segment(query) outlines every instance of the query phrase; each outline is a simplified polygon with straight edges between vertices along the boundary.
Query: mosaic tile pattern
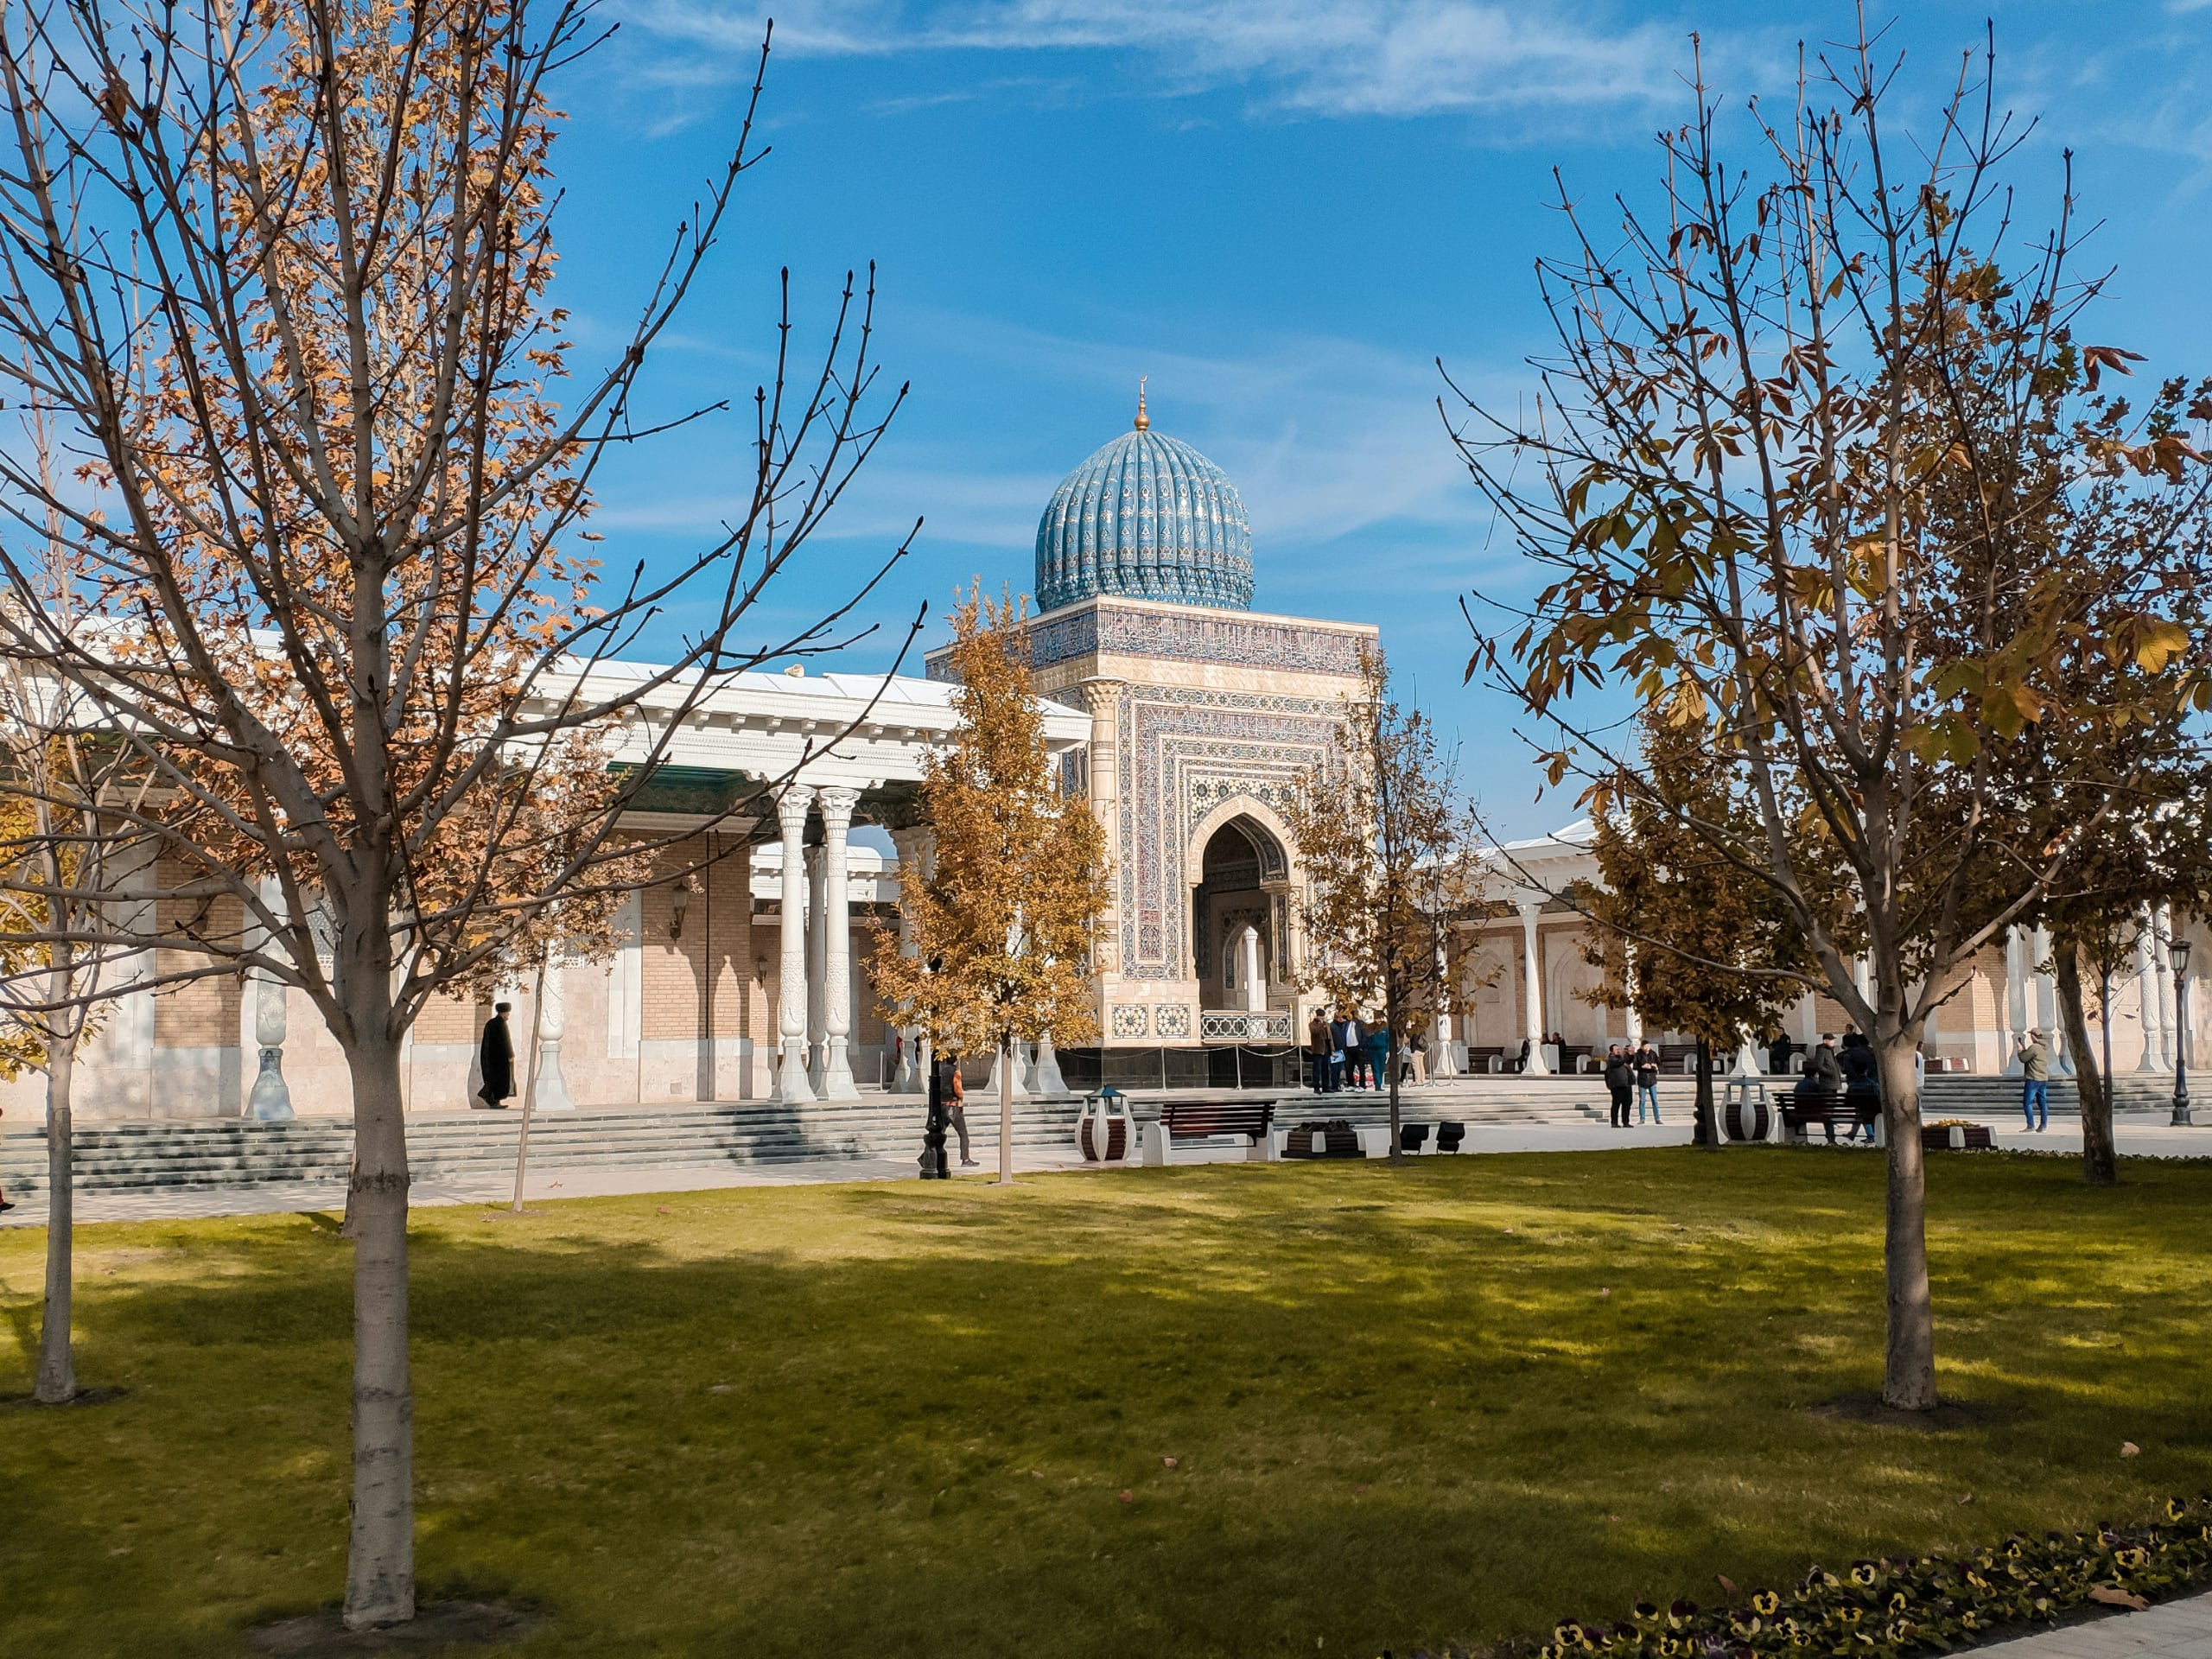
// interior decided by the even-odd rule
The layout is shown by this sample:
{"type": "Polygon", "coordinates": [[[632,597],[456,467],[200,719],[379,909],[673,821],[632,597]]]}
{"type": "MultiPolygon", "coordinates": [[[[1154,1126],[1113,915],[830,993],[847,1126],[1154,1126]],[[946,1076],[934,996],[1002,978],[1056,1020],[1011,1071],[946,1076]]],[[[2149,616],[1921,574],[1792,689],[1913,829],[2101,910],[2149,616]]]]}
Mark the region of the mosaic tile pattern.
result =
{"type": "Polygon", "coordinates": [[[1187,1005],[1157,1005],[1154,1010],[1155,1028],[1158,1036],[1163,1039],[1186,1039],[1192,1035],[1192,1027],[1191,1010],[1187,1005]]]}
{"type": "Polygon", "coordinates": [[[1116,438],[1093,453],[1059,484],[1040,519],[1035,546],[1035,594],[1040,610],[1049,611],[1099,594],[1115,594],[1206,607],[1243,609],[1250,604],[1254,585],[1250,533],[1244,507],[1233,484],[1220,469],[1186,443],[1141,427],[1116,438]]]}
{"type": "Polygon", "coordinates": [[[1142,1005],[1116,1005],[1110,1010],[1110,1034],[1116,1038],[1142,1038],[1149,1035],[1150,1027],[1149,1010],[1142,1005]]]}
{"type": "MultiPolygon", "coordinates": [[[[1185,969],[1191,880],[1187,867],[1195,831],[1205,817],[1242,799],[1262,808],[1274,808],[1332,746],[1339,709],[1335,701],[1180,688],[1126,686],[1118,693],[1116,721],[1122,772],[1117,810],[1116,867],[1123,975],[1134,979],[1180,978],[1185,969]],[[1194,792],[1202,789],[1206,804],[1194,808],[1194,792]]],[[[1287,852],[1269,826],[1272,810],[1245,820],[1249,836],[1261,850],[1263,879],[1279,879],[1288,873],[1287,852]]]]}
{"type": "MultiPolygon", "coordinates": [[[[1329,627],[1242,617],[1201,610],[1172,613],[1114,606],[1109,601],[1086,605],[1064,615],[1048,616],[1031,628],[1033,665],[1040,669],[1072,658],[1102,652],[1145,658],[1351,676],[1357,673],[1359,645],[1366,634],[1329,627]]],[[[941,677],[939,664],[930,664],[931,677],[941,677]]]]}

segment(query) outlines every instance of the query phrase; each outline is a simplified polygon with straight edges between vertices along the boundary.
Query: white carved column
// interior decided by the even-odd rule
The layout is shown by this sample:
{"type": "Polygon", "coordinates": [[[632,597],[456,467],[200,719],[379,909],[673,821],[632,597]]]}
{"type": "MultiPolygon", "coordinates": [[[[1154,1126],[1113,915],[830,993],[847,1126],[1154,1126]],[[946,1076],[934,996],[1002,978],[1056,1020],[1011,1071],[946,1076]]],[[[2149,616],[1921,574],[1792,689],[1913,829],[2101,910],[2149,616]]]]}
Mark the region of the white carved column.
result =
{"type": "Polygon", "coordinates": [[[821,1096],[825,1072],[826,1046],[824,972],[827,950],[826,863],[819,846],[805,850],[808,886],[806,927],[807,977],[807,1073],[816,1097],[821,1096]]]}
{"type": "MultiPolygon", "coordinates": [[[[283,1050],[287,1033],[286,987],[266,973],[255,972],[249,977],[253,988],[254,1039],[258,1051],[258,1068],[246,1100],[245,1116],[256,1121],[274,1122],[292,1120],[296,1114],[282,1071],[283,1050]]],[[[259,884],[261,899],[272,914],[277,912],[283,901],[276,878],[264,877],[259,884]]],[[[264,950],[272,943],[267,929],[257,925],[253,931],[256,944],[264,950]]]]}
{"type": "MultiPolygon", "coordinates": [[[[2181,995],[2174,1001],[2174,1059],[2196,1071],[2196,976],[2190,972],[2181,982],[2181,995]]],[[[2194,951],[2207,951],[2210,948],[2202,940],[2196,940],[2194,951]]]]}
{"type": "Polygon", "coordinates": [[[1247,923],[1236,939],[1237,973],[1243,993],[1244,1011],[1250,1013],[1264,1012],[1266,1008],[1266,985],[1261,976],[1258,937],[1255,927],[1247,923]]]}
{"type": "Polygon", "coordinates": [[[2136,1069],[2139,1072],[2153,1072],[2158,1070],[2158,952],[2153,912],[2146,907],[2138,917],[2134,950],[2142,1050],[2136,1069]]]}
{"type": "Polygon", "coordinates": [[[1644,1038],[1641,1012],[1637,1000],[1638,987],[1638,973],[1635,964],[1631,948],[1625,988],[1628,994],[1627,1006],[1624,1011],[1624,1039],[1630,1047],[1640,1046],[1644,1038]]]}
{"type": "Polygon", "coordinates": [[[2048,929],[2039,925],[2030,934],[2029,948],[2032,959],[2035,1016],[2034,1023],[2051,1048],[2054,1076],[2074,1076],[2074,1064],[2057,1014],[2055,980],[2047,965],[2053,961],[2053,949],[2048,929]]]}
{"type": "Polygon", "coordinates": [[[565,1033],[565,1000],[562,946],[556,942],[549,947],[543,976],[542,1004],[536,1011],[538,1037],[538,1056],[532,1104],[534,1112],[568,1112],[575,1109],[567,1087],[561,1061],[562,1041],[565,1033]]]}
{"type": "Polygon", "coordinates": [[[1542,1026],[1541,981],[1542,972],[1538,927],[1541,899],[1519,901],[1518,907],[1523,927],[1524,963],[1523,1034],[1529,1045],[1529,1059],[1525,1071],[1529,1075],[1549,1075],[1549,1069],[1543,1055],[1545,1035],[1542,1026]]]}
{"type": "MultiPolygon", "coordinates": [[[[911,958],[918,952],[906,903],[910,881],[917,887],[926,879],[926,859],[930,832],[925,826],[894,830],[893,838],[899,865],[901,900],[899,927],[901,955],[911,958]]],[[[926,1069],[920,1057],[920,1034],[918,1026],[904,1027],[898,1071],[891,1084],[892,1092],[906,1094],[925,1091],[926,1069]]]]}
{"type": "MultiPolygon", "coordinates": [[[[1026,1082],[1025,1044],[1018,1038],[1013,1040],[1010,1098],[1016,1101],[1027,1100],[1031,1096],[1026,1082]]],[[[992,1068],[983,1093],[995,1100],[999,1092],[1002,1068],[1007,1066],[1009,1057],[1005,1047],[995,1049],[992,1068]]]]}
{"type": "Polygon", "coordinates": [[[280,1065],[287,1029],[286,987],[272,976],[257,973],[255,976],[255,1035],[259,1052],[258,1071],[248,1098],[246,1115],[252,1119],[267,1122],[288,1121],[296,1116],[280,1065]]]}
{"type": "Polygon", "coordinates": [[[2177,1012],[2175,1003],[2174,983],[2170,944],[2174,937],[2174,924],[2171,906],[2161,904],[2154,913],[2160,1065],[2163,1070],[2173,1070],[2177,1053],[2177,1012]]]}
{"type": "Polygon", "coordinates": [[[796,784],[787,786],[777,805],[782,836],[782,875],[780,898],[780,963],[778,1007],[778,1030],[781,1052],[776,1083],[776,1098],[785,1105],[811,1101],[815,1097],[807,1077],[806,1037],[807,1021],[806,881],[804,837],[814,791],[810,786],[796,784]]]}
{"type": "Polygon", "coordinates": [[[2016,926],[2006,929],[2005,938],[2005,996],[2000,1007],[1999,1071],[2004,1075],[2018,1076],[2022,1068],[2017,1052],[2028,1025],[2024,930],[2016,926]]]}
{"type": "Polygon", "coordinates": [[[1033,1092],[1041,1096],[1057,1096],[1067,1095],[1069,1091],[1059,1066],[1051,1033],[1047,1032],[1040,1039],[1036,1047],[1033,1071],[1033,1092]]]}
{"type": "Polygon", "coordinates": [[[818,1094],[824,1099],[857,1099],[859,1092],[850,1069],[849,1046],[852,1021],[852,987],[848,853],[848,831],[861,791],[848,787],[829,787],[819,792],[824,833],[820,861],[823,922],[822,1028],[823,1035],[818,1094]]]}
{"type": "MultiPolygon", "coordinates": [[[[1452,1032],[1450,1009],[1456,988],[1450,983],[1450,952],[1444,944],[1439,944],[1436,952],[1436,977],[1438,993],[1429,1044],[1428,1074],[1432,1079],[1446,1079],[1458,1075],[1452,1052],[1452,1032]]],[[[1294,1040],[1297,1040],[1303,1033],[1294,1031],[1294,1040]]]]}

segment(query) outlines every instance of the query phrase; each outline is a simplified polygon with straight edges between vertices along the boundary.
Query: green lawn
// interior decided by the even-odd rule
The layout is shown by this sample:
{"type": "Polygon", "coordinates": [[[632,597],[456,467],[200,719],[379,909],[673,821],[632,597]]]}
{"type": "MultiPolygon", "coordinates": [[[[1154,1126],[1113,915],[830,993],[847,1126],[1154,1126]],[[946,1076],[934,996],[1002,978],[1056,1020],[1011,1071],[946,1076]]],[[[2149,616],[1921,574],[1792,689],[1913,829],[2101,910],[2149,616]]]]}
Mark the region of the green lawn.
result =
{"type": "MultiPolygon", "coordinates": [[[[1931,1160],[1933,1252],[1945,1393],[1993,1408],[1981,1426],[1939,1435],[1813,1416],[1805,1408],[1879,1385],[1880,1162],[1865,1153],[1681,1150],[1323,1166],[1222,1166],[1037,1179],[1008,1193],[973,1182],[765,1189],[550,1205],[520,1222],[449,1209],[417,1215],[414,1249],[420,1562],[426,1596],[467,1588],[534,1602],[551,1615],[527,1655],[964,1656],[1372,1655],[1541,1628],[1567,1611],[1613,1618],[1640,1595],[1713,1599],[1716,1572],[1749,1586],[1864,1553],[1935,1548],[2145,1511],[2157,1497],[2212,1484],[2212,1422],[2204,1411],[2212,1166],[2130,1162],[2118,1192],[2083,1190],[2075,1160],[1961,1155],[1931,1160]]],[[[82,1229],[79,1371],[129,1397],[81,1411],[0,1410],[0,1654],[236,1656],[245,1625],[336,1598],[345,1538],[348,1249],[323,1216],[82,1229]]],[[[29,1389],[43,1234],[0,1234],[0,1395],[29,1389]]]]}

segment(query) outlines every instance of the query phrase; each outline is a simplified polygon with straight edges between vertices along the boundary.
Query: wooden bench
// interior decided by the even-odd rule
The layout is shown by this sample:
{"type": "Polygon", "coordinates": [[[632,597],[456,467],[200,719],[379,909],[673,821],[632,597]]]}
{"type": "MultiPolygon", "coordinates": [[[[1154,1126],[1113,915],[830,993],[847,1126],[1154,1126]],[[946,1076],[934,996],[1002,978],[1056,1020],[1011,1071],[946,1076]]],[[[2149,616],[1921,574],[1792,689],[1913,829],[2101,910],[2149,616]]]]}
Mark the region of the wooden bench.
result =
{"type": "Polygon", "coordinates": [[[1246,1157],[1249,1160],[1268,1161],[1272,1153],[1271,1130],[1275,1103],[1274,1100],[1220,1099],[1176,1099],[1161,1102],[1158,1118],[1144,1127],[1142,1162],[1150,1166],[1169,1163],[1174,1141],[1242,1135],[1247,1140],[1246,1157]]]}
{"type": "Polygon", "coordinates": [[[1853,1103],[1841,1090],[1816,1094],[1793,1094],[1784,1096],[1780,1109],[1785,1142],[1806,1144],[1810,1128],[1821,1127],[1826,1134],[1836,1128],[1874,1129],[1876,1144],[1881,1143],[1879,1103],[1853,1103]]]}

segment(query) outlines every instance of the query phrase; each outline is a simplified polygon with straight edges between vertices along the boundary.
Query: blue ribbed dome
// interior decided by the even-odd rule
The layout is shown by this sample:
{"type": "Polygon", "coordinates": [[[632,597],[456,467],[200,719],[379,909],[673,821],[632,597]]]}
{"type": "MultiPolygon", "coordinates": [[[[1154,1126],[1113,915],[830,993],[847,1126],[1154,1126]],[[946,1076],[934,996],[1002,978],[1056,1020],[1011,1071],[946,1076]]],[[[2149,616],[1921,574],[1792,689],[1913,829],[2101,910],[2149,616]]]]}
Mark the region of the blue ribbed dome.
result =
{"type": "Polygon", "coordinates": [[[1255,589],[1249,524],[1238,492],[1223,472],[1185,442],[1149,430],[1141,412],[1139,426],[1098,449],[1061,481],[1040,521],[1036,542],[1035,598],[1041,613],[1101,594],[1220,608],[1248,609],[1255,589]]]}

